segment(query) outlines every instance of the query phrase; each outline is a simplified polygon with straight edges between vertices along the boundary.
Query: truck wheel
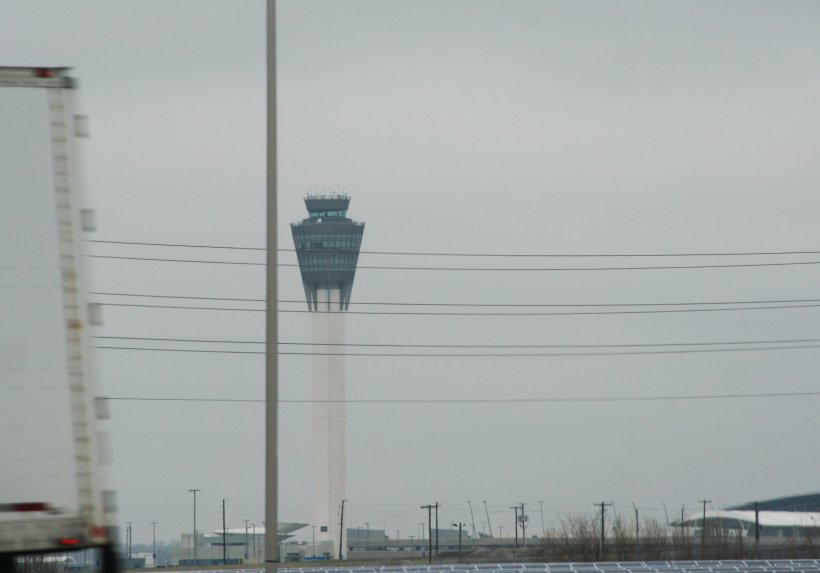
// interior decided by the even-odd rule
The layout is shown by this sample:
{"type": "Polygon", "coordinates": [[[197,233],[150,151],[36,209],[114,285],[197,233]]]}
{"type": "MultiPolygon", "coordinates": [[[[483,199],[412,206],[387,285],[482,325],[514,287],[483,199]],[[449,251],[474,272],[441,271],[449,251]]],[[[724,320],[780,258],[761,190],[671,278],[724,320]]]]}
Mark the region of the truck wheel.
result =
{"type": "Polygon", "coordinates": [[[117,556],[111,545],[107,545],[100,550],[101,554],[101,573],[118,573],[119,571],[117,556]]]}
{"type": "Polygon", "coordinates": [[[0,555],[0,571],[6,572],[13,573],[17,570],[16,565],[17,562],[15,556],[12,554],[4,553],[0,555]]]}

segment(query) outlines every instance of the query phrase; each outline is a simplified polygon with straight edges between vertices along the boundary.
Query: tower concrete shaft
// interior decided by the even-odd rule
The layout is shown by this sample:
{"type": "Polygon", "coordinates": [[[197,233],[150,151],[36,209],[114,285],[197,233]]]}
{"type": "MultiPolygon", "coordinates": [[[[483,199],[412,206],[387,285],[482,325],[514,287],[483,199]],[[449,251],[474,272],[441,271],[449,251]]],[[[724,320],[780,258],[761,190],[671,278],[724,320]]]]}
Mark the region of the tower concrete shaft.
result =
{"type": "Polygon", "coordinates": [[[312,314],[313,343],[313,384],[312,393],[314,402],[312,416],[313,481],[313,517],[320,541],[332,541],[337,548],[340,538],[340,511],[346,488],[346,381],[345,358],[340,346],[345,343],[345,318],[341,310],[341,290],[320,288],[316,292],[317,308],[312,314]]]}

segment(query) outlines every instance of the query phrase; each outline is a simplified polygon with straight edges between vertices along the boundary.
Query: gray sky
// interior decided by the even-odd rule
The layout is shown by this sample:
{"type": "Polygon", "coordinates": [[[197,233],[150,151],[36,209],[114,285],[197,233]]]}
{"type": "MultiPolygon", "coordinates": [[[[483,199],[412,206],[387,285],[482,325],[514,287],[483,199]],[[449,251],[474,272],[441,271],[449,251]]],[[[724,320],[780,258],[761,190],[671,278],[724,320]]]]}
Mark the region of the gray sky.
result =
{"type": "MultiPolygon", "coordinates": [[[[348,190],[353,218],[366,222],[364,250],[542,254],[726,252],[819,250],[820,3],[812,2],[674,2],[300,1],[279,3],[280,243],[292,248],[288,223],[305,217],[302,197],[310,188],[348,190]]],[[[351,404],[348,410],[348,523],[417,535],[422,503],[444,502],[441,522],[468,521],[467,500],[488,502],[494,527],[512,528],[511,503],[531,503],[533,531],[541,531],[537,500],[544,500],[546,524],[605,499],[662,518],[664,501],[675,514],[706,496],[715,506],[817,490],[817,397],[613,403],[351,404]]],[[[262,1],[98,1],[56,2],[3,0],[0,48],[3,65],[71,65],[82,82],[81,109],[92,117],[92,136],[84,162],[85,182],[100,225],[97,239],[264,247],[264,9],[262,1]]],[[[820,351],[814,349],[649,356],[490,358],[348,358],[348,393],[350,399],[622,397],[817,391],[820,351]]],[[[227,498],[229,527],[263,518],[263,405],[123,402],[114,403],[115,482],[123,521],[134,521],[134,542],[149,541],[152,520],[165,540],[191,528],[191,488],[199,488],[198,525],[203,531],[221,527],[220,499],[227,498]]],[[[355,302],[578,304],[817,299],[818,265],[723,269],[533,272],[358,271],[350,310],[372,310],[355,302]]],[[[460,344],[615,344],[817,338],[817,308],[778,310],[620,315],[491,317],[348,315],[349,343],[460,344]]],[[[263,357],[103,350],[98,355],[100,385],[110,396],[262,398],[263,357]]],[[[95,292],[262,298],[263,268],[93,259],[95,292]]],[[[98,335],[263,340],[263,313],[108,307],[98,335]]],[[[362,255],[359,264],[408,266],[581,267],[816,261],[817,256],[646,258],[462,258],[362,255]]],[[[310,405],[282,404],[280,447],[280,520],[310,522],[310,405]]],[[[263,261],[259,252],[93,245],[97,254],[203,259],[263,261]]],[[[309,357],[281,357],[281,397],[306,400],[310,395],[309,357]]],[[[280,322],[281,341],[309,341],[309,316],[287,312],[280,322]]],[[[297,270],[286,267],[280,273],[280,297],[298,301],[303,295],[297,270]]]]}

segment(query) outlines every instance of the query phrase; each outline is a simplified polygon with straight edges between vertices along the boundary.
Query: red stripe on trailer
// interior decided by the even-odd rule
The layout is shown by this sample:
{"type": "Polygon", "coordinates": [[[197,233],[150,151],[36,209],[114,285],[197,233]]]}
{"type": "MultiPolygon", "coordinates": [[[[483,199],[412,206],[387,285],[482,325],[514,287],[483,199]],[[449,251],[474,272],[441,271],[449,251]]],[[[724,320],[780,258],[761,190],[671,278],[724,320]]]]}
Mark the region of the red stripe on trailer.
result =
{"type": "Polygon", "coordinates": [[[44,512],[50,510],[50,505],[45,502],[18,502],[20,503],[0,504],[0,511],[11,512],[44,512]]]}

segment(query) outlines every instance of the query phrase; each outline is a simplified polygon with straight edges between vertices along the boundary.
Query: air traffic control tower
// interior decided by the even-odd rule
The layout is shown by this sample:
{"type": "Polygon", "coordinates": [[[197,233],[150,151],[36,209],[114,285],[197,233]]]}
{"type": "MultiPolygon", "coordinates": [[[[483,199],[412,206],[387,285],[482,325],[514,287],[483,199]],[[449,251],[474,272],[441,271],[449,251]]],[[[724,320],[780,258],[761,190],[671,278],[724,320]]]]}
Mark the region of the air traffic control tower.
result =
{"type": "Polygon", "coordinates": [[[350,197],[346,195],[311,194],[304,198],[309,217],[291,227],[308,307],[312,315],[313,357],[312,367],[313,389],[312,431],[313,471],[313,520],[319,545],[317,554],[328,553],[329,558],[336,558],[346,546],[341,519],[341,510],[346,488],[346,427],[344,342],[345,338],[345,318],[343,313],[348,307],[365,224],[346,218],[350,197]]]}

